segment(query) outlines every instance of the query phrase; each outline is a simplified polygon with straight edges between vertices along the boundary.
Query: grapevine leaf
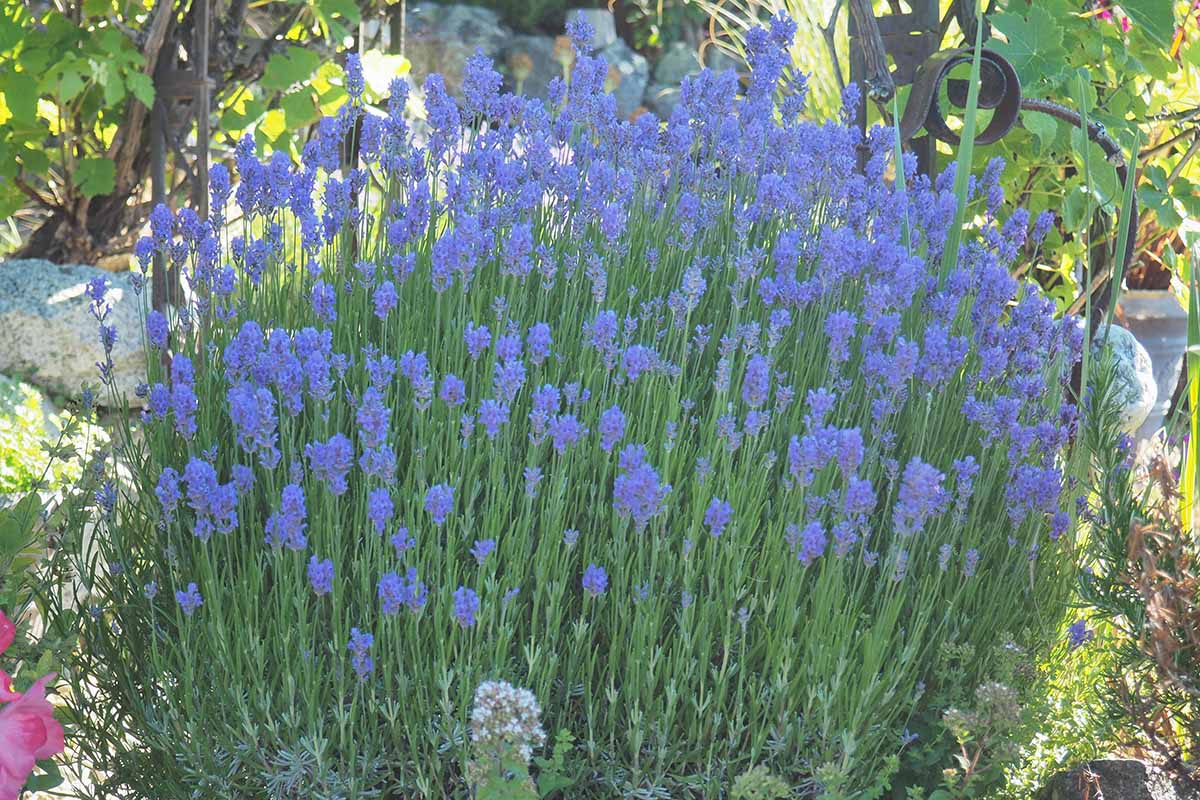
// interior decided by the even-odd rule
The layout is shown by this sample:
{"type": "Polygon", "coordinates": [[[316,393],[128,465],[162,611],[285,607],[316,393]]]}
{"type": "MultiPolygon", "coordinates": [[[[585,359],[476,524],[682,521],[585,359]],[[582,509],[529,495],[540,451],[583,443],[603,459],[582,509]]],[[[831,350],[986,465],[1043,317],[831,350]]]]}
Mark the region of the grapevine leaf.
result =
{"type": "Polygon", "coordinates": [[[75,171],[75,180],[81,192],[88,197],[93,197],[106,194],[112,191],[115,185],[115,164],[111,159],[95,157],[83,159],[75,171]]]}
{"type": "Polygon", "coordinates": [[[1027,19],[1011,12],[997,14],[990,18],[994,27],[1004,35],[1007,41],[995,41],[990,46],[1011,62],[1017,73],[1023,87],[1031,87],[1042,82],[1053,84],[1061,80],[1066,60],[1066,52],[1063,46],[1063,31],[1057,22],[1041,7],[1035,6],[1030,9],[1027,19]]]}

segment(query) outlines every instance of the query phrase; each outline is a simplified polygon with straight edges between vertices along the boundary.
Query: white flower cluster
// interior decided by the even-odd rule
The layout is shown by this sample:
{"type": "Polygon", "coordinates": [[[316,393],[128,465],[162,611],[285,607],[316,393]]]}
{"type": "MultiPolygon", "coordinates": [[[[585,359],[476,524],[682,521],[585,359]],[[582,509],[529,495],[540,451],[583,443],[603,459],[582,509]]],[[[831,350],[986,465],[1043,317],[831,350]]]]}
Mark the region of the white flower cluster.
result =
{"type": "Polygon", "coordinates": [[[515,687],[506,681],[484,681],[478,688],[475,694],[471,718],[472,739],[478,747],[490,749],[506,744],[515,748],[527,763],[531,758],[534,747],[541,746],[545,740],[545,734],[540,723],[541,710],[534,694],[529,690],[515,687]]]}

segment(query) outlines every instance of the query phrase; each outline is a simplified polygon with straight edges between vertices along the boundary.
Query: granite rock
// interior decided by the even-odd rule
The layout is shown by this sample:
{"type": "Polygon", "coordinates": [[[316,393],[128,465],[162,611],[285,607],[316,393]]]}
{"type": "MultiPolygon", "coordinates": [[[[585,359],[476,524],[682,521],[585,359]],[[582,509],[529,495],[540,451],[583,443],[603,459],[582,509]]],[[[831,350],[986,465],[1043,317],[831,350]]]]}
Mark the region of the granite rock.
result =
{"type": "Polygon", "coordinates": [[[1054,775],[1036,796],[1034,800],[1200,800],[1200,787],[1188,786],[1159,769],[1138,760],[1106,759],[1086,763],[1074,769],[1054,775]]]}
{"type": "MultiPolygon", "coordinates": [[[[145,360],[140,335],[139,299],[134,289],[134,273],[111,273],[86,265],[58,265],[38,259],[0,261],[0,373],[17,375],[49,392],[76,398],[83,384],[99,385],[98,362],[103,354],[98,335],[98,324],[89,311],[90,302],[85,293],[88,281],[101,274],[109,283],[107,299],[112,307],[107,322],[115,326],[119,335],[112,354],[116,384],[132,406],[144,405],[133,391],[146,378],[145,360]]],[[[97,399],[103,405],[103,393],[97,399]]]]}

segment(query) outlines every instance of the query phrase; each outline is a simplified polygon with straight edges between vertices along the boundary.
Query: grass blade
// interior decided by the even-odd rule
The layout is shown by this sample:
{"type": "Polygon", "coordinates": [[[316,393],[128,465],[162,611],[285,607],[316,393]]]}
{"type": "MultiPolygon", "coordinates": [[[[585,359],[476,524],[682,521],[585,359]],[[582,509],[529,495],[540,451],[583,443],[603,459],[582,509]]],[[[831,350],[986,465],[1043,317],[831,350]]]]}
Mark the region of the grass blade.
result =
{"type": "Polygon", "coordinates": [[[1114,254],[1115,262],[1112,277],[1112,292],[1106,315],[1106,334],[1111,325],[1115,309],[1120,296],[1126,266],[1125,254],[1132,225],[1137,223],[1131,218],[1137,170],[1137,157],[1141,144],[1141,131],[1136,127],[1131,147],[1118,221],[1118,237],[1114,254]]]}

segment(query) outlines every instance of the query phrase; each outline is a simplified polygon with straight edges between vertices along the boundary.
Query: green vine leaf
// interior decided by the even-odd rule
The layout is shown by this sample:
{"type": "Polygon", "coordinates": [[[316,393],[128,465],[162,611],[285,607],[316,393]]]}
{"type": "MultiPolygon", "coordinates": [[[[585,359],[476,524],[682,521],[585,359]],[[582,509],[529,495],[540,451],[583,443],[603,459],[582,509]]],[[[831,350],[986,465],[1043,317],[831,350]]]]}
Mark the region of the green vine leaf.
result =
{"type": "Polygon", "coordinates": [[[1016,70],[1022,86],[1029,87],[1039,83],[1055,84],[1062,78],[1067,53],[1063,46],[1063,31],[1051,15],[1041,7],[1034,6],[1030,9],[1027,19],[1009,12],[997,14],[991,17],[992,24],[1008,41],[993,41],[990,46],[1010,61],[1016,70]]]}
{"type": "Polygon", "coordinates": [[[115,163],[108,158],[94,157],[81,160],[75,174],[75,180],[80,191],[87,197],[93,197],[110,193],[115,187],[115,163]]]}

